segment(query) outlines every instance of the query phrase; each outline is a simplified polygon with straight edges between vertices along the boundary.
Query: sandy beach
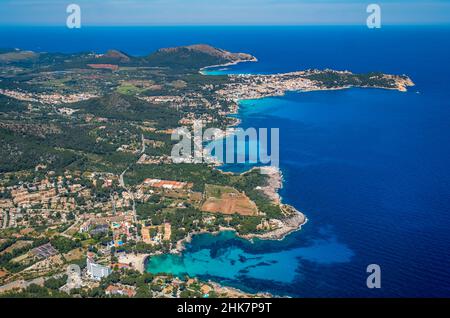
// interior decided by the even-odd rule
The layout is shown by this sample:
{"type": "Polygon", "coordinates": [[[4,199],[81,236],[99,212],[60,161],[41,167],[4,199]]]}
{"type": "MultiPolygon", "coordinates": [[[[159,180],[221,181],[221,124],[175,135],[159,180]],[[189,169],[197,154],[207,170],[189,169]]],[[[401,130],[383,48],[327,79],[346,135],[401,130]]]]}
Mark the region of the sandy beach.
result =
{"type": "Polygon", "coordinates": [[[119,263],[130,264],[135,269],[141,273],[144,273],[145,269],[145,261],[150,254],[137,254],[132,253],[128,254],[123,254],[119,256],[119,263]]]}

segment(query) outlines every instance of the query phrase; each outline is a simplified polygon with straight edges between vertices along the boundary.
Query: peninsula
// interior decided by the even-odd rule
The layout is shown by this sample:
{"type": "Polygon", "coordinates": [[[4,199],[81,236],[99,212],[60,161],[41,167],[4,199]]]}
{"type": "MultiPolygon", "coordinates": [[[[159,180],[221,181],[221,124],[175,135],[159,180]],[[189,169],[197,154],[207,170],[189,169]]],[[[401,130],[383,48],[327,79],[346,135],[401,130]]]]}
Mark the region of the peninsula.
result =
{"type": "Polygon", "coordinates": [[[242,174],[224,173],[211,164],[173,163],[170,156],[174,143],[171,139],[172,131],[181,126],[191,127],[199,119],[208,127],[226,128],[236,124],[236,118],[230,116],[238,111],[238,100],[284,95],[287,91],[333,90],[354,87],[393,89],[404,91],[414,83],[405,75],[392,75],[379,73],[355,74],[348,71],[322,70],[308,70],[274,75],[204,75],[208,67],[258,61],[251,54],[233,53],[203,44],[161,49],[146,56],[135,57],[115,49],[101,54],[94,52],[69,54],[34,52],[11,49],[0,49],[0,132],[2,143],[0,156],[0,293],[7,296],[98,297],[126,296],[131,297],[215,297],[230,296],[239,297],[268,296],[263,294],[252,295],[193,277],[174,277],[170,275],[145,273],[144,263],[147,256],[181,252],[184,243],[197,233],[212,233],[231,229],[243,238],[280,239],[297,230],[308,220],[293,207],[282,203],[277,191],[282,187],[282,172],[273,168],[255,168],[242,174]],[[65,272],[69,265],[79,265],[80,272],[65,272]]]}

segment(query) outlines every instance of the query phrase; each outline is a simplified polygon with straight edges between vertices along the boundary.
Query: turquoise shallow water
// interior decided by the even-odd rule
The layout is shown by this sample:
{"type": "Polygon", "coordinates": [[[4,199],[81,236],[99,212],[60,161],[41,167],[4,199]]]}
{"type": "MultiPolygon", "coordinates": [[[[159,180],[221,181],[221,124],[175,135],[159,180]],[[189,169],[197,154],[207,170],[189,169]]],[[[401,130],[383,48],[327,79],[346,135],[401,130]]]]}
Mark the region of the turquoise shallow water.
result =
{"type": "MultiPolygon", "coordinates": [[[[379,30],[369,30],[364,27],[257,27],[83,28],[73,33],[65,28],[0,28],[1,46],[53,52],[105,51],[113,47],[135,55],[144,55],[160,47],[198,43],[206,43],[232,51],[250,53],[258,57],[259,63],[245,63],[228,68],[225,72],[238,73],[267,73],[284,72],[313,68],[329,68],[359,72],[377,71],[409,75],[417,85],[407,93],[372,89],[355,89],[328,92],[290,93],[283,97],[244,102],[240,112],[243,127],[280,128],[280,163],[286,181],[281,193],[286,203],[293,205],[306,214],[309,220],[305,226],[282,241],[250,243],[236,238],[230,233],[217,236],[203,235],[196,237],[181,256],[163,256],[150,259],[147,265],[148,271],[157,272],[189,273],[205,278],[210,278],[250,291],[268,291],[276,294],[303,297],[381,297],[450,296],[450,124],[450,28],[444,26],[422,27],[384,27],[379,30]],[[366,287],[366,266],[373,263],[380,264],[382,271],[382,289],[372,291],[366,287]]],[[[236,171],[247,167],[224,167],[236,171]]]]}
{"type": "MultiPolygon", "coordinates": [[[[300,259],[325,265],[350,261],[354,254],[347,246],[339,243],[333,238],[316,240],[307,246],[269,252],[255,253],[254,249],[258,248],[235,236],[234,232],[223,232],[216,235],[204,234],[196,236],[191,244],[187,244],[187,250],[184,255],[167,255],[151,258],[147,263],[148,270],[153,273],[165,272],[168,268],[172,274],[181,275],[197,276],[207,278],[215,278],[220,281],[233,280],[247,280],[251,279],[268,280],[277,283],[284,283],[291,284],[301,279],[302,273],[297,271],[298,261],[300,259]]],[[[253,244],[263,246],[264,242],[257,242],[253,244]]]]}
{"type": "MultiPolygon", "coordinates": [[[[374,89],[352,89],[343,91],[300,93],[290,93],[285,96],[241,102],[242,127],[280,127],[281,167],[286,181],[281,193],[285,202],[295,206],[307,215],[309,221],[301,230],[290,235],[282,241],[258,241],[251,243],[238,239],[231,233],[214,236],[205,234],[195,238],[182,255],[153,257],[147,265],[149,271],[192,275],[214,280],[250,291],[265,291],[280,295],[329,297],[361,296],[440,295],[449,289],[449,272],[446,266],[449,256],[447,177],[445,164],[449,149],[435,148],[439,144],[445,144],[449,139],[445,122],[439,120],[450,110],[446,107],[429,110],[430,100],[437,97],[412,91],[404,93],[374,89]],[[366,288],[366,266],[373,263],[380,264],[383,270],[383,289],[374,291],[366,288]],[[417,284],[426,285],[426,289],[416,288],[417,284]]],[[[238,172],[248,169],[249,165],[228,165],[224,169],[238,172]]]]}
{"type": "MultiPolygon", "coordinates": [[[[450,296],[450,190],[450,124],[450,62],[450,46],[441,40],[450,38],[450,28],[394,28],[368,34],[362,30],[289,30],[279,33],[274,29],[271,45],[256,36],[249,40],[250,51],[259,57],[260,63],[243,63],[225,71],[233,73],[269,73],[289,71],[311,67],[328,67],[362,72],[378,70],[411,76],[416,85],[406,93],[376,89],[361,89],[300,93],[289,93],[284,96],[242,102],[239,115],[243,128],[251,127],[280,128],[280,163],[285,181],[281,194],[285,202],[293,205],[307,215],[309,221],[302,229],[280,242],[243,242],[229,235],[216,237],[205,235],[193,241],[181,256],[165,256],[150,260],[147,270],[184,273],[217,280],[249,291],[267,291],[275,294],[302,297],[383,297],[450,296]],[[366,287],[367,266],[374,263],[380,265],[382,272],[382,288],[375,290],[366,287]]],[[[249,165],[227,165],[223,170],[240,171],[248,169],[249,165]]]]}

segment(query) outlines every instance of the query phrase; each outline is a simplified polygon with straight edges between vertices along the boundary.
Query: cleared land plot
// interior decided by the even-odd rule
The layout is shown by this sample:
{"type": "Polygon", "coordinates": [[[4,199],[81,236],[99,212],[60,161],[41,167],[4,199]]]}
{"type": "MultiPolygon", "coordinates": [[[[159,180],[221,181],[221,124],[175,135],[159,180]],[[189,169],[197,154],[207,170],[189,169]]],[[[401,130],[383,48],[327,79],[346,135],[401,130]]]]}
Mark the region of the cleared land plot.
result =
{"type": "Polygon", "coordinates": [[[20,255],[15,258],[14,258],[9,262],[13,263],[17,263],[18,264],[23,262],[29,258],[30,254],[29,253],[25,253],[21,255],[20,255]]]}
{"type": "Polygon", "coordinates": [[[251,216],[258,215],[258,210],[256,204],[252,201],[244,194],[231,187],[212,185],[205,185],[205,201],[200,209],[205,212],[228,214],[236,214],[251,216]]]}
{"type": "Polygon", "coordinates": [[[20,249],[24,247],[32,245],[33,241],[18,241],[4,250],[0,252],[0,255],[7,254],[5,253],[10,253],[17,249],[20,249]]]}
{"type": "Polygon", "coordinates": [[[85,253],[81,248],[77,248],[75,249],[74,249],[65,254],[64,255],[65,260],[69,262],[72,261],[82,259],[85,254],[85,253]]]}

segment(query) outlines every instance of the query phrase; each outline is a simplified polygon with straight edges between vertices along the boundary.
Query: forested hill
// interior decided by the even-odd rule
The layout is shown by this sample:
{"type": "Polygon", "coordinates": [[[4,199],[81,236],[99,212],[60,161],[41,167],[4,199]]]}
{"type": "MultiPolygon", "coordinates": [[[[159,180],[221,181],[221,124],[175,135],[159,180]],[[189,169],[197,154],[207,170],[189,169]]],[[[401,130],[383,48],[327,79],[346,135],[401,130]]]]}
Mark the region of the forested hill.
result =
{"type": "Polygon", "coordinates": [[[79,68],[104,67],[110,67],[113,71],[115,66],[162,67],[180,71],[193,70],[197,70],[206,66],[244,61],[252,61],[256,60],[252,55],[243,53],[233,53],[204,44],[194,45],[160,49],[146,56],[132,56],[117,50],[109,50],[103,54],[88,52],[73,54],[49,53],[37,53],[29,51],[13,50],[8,49],[0,50],[0,65],[13,65],[31,67],[39,69],[60,70],[79,68]]]}

